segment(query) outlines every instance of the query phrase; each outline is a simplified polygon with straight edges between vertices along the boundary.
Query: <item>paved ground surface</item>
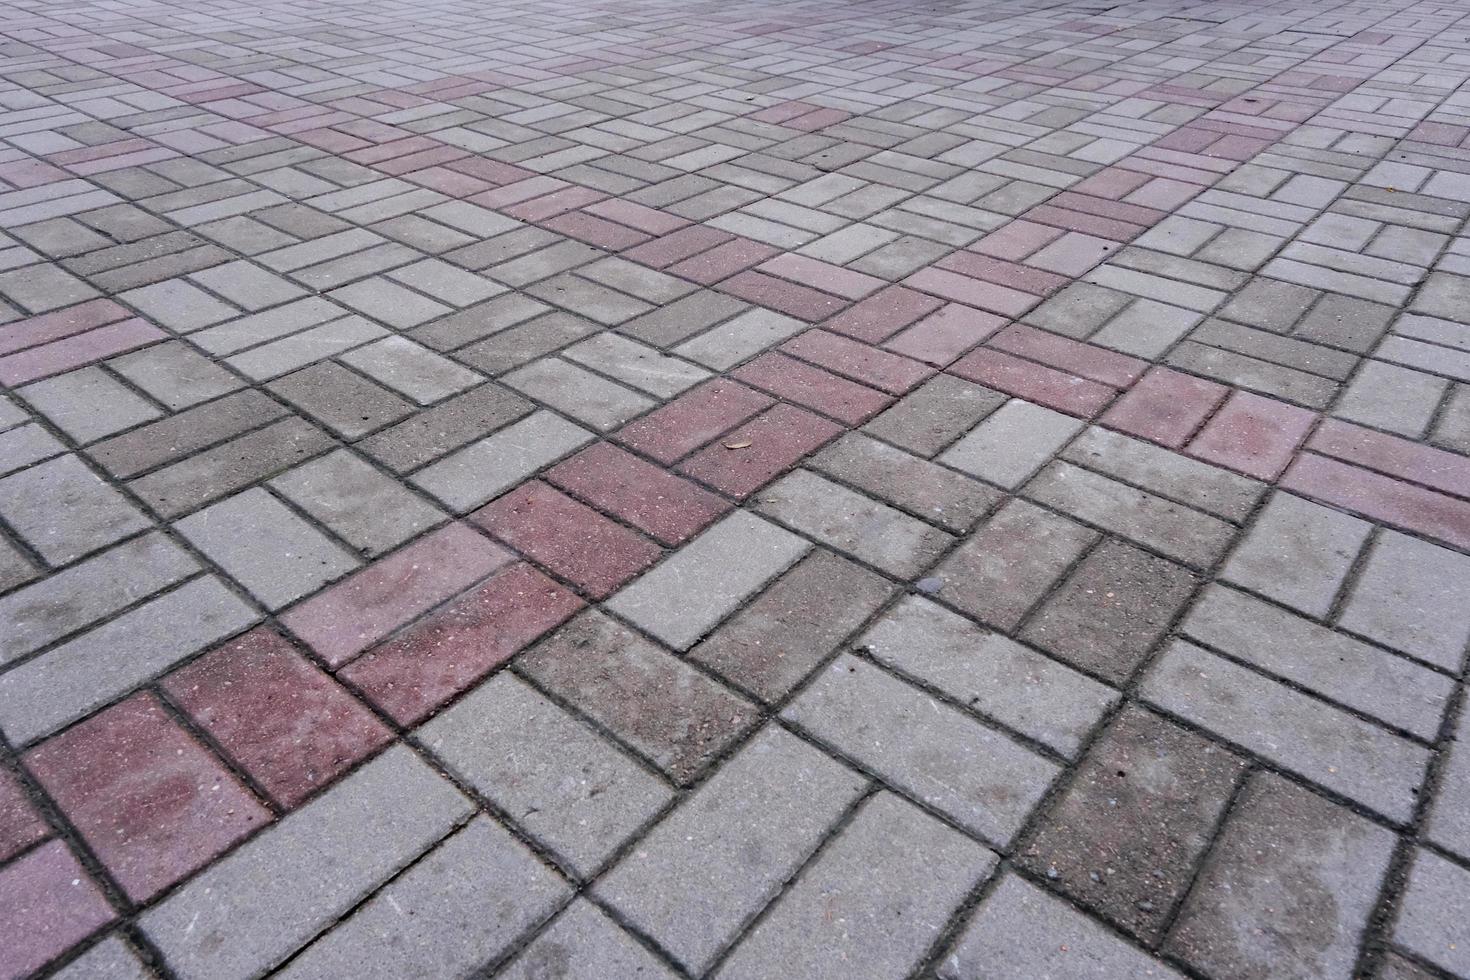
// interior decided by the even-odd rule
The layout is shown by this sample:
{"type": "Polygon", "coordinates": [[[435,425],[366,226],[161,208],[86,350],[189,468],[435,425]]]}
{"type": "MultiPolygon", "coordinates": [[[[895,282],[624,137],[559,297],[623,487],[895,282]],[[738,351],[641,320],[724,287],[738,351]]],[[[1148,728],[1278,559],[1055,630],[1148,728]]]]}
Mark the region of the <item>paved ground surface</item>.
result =
{"type": "Polygon", "coordinates": [[[1470,725],[1461,690],[1470,618],[1470,48],[1470,3],[1225,3],[987,0],[927,2],[9,3],[0,14],[0,975],[232,977],[798,978],[1470,976],[1470,725]]]}

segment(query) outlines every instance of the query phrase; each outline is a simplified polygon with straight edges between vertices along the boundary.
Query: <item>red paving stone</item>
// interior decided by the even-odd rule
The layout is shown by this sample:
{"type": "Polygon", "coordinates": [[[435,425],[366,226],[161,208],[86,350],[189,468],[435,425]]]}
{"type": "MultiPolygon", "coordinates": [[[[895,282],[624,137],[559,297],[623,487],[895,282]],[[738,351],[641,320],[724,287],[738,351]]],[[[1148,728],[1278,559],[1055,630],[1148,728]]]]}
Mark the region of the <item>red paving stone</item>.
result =
{"type": "Polygon", "coordinates": [[[735,382],[713,380],[693,389],[618,431],[617,438],[625,444],[666,464],[674,462],[735,425],[748,419],[773,403],[770,397],[735,382]]]}
{"type": "Polygon", "coordinates": [[[290,808],[329,784],[359,760],[387,742],[392,734],[374,715],[329,676],[303,658],[280,634],[262,626],[167,677],[162,685],[167,694],[242,769],[284,807],[290,808]]]}
{"type": "Polygon", "coordinates": [[[778,405],[730,432],[724,437],[680,464],[679,470],[737,498],[744,498],[842,432],[840,426],[804,410],[788,405],[778,405]]]}
{"type": "Polygon", "coordinates": [[[859,425],[892,403],[893,397],[871,388],[778,353],[768,353],[740,367],[732,374],[739,380],[783,399],[828,415],[850,426],[859,425]]]}
{"type": "Polygon", "coordinates": [[[50,835],[50,827],[35,807],[17,777],[6,770],[0,770],[0,862],[7,860],[32,845],[50,835]]]}
{"type": "Polygon", "coordinates": [[[1116,394],[1115,390],[1105,385],[995,350],[982,349],[965,356],[951,366],[949,372],[969,380],[1072,414],[1089,417],[1101,410],[1116,394]]]}
{"type": "Polygon", "coordinates": [[[1273,479],[1284,469],[1316,420],[1316,416],[1309,411],[1239,390],[1231,396],[1189,445],[1189,453],[1203,459],[1263,479],[1273,479]]]}
{"type": "Polygon", "coordinates": [[[1181,448],[1230,392],[1225,386],[1168,369],[1156,367],[1151,369],[1102,416],[1103,423],[1124,432],[1176,449],[1181,448]]]}
{"type": "Polygon", "coordinates": [[[0,931],[8,940],[0,945],[0,973],[8,977],[25,977],[63,953],[114,917],[109,903],[62,841],[53,841],[0,868],[0,931]]]}
{"type": "Polygon", "coordinates": [[[153,696],[144,692],[109,708],[26,754],[25,764],[75,826],[105,867],[134,901],[144,901],[179,880],[271,818],[270,813],[229,772],[222,763],[172,719],[153,696]]]}
{"type": "Polygon", "coordinates": [[[637,527],[666,545],[676,545],[688,539],[729,509],[729,505],[713,494],[659,467],[608,443],[599,443],[554,466],[545,476],[548,481],[599,509],[637,527]]]}

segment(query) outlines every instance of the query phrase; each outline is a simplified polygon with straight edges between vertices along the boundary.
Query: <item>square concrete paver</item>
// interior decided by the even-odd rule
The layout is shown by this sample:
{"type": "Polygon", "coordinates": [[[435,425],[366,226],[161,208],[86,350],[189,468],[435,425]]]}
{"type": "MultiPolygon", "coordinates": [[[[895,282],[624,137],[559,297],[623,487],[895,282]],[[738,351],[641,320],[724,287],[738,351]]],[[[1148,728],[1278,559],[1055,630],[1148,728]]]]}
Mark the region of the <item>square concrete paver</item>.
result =
{"type": "Polygon", "coordinates": [[[360,4],[0,3],[0,976],[179,978],[476,976],[543,980],[1034,977],[1470,977],[1463,924],[1470,838],[1465,672],[1470,636],[1470,0],[1248,4],[1027,0],[822,4],[805,0],[360,4]]]}

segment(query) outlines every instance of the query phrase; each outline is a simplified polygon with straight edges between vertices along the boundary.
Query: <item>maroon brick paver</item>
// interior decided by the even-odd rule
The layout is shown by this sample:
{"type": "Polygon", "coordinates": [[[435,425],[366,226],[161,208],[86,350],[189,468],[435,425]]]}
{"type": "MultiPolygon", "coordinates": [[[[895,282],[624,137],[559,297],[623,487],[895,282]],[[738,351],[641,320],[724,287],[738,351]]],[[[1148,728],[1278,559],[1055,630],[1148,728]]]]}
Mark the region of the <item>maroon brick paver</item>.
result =
{"type": "Polygon", "coordinates": [[[1470,2],[1045,0],[448,3],[0,3],[0,977],[596,977],[600,980],[975,980],[983,977],[1470,978],[1470,694],[1470,2]]]}

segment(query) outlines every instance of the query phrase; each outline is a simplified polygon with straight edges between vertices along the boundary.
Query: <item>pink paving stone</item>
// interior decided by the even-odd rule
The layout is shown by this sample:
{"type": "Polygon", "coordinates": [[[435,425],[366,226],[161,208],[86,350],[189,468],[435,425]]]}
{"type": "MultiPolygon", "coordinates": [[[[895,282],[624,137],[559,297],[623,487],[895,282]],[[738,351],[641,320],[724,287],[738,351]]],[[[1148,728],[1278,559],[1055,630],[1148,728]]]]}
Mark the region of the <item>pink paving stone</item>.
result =
{"type": "Polygon", "coordinates": [[[24,788],[17,777],[7,769],[0,768],[0,862],[4,862],[28,847],[50,835],[50,828],[27,796],[24,788]]]}
{"type": "Polygon", "coordinates": [[[1038,296],[1001,285],[965,276],[941,268],[930,267],[917,272],[903,281],[905,285],[966,305],[980,308],[1011,317],[1021,316],[1039,302],[1038,296]]]}
{"type": "Polygon", "coordinates": [[[972,278],[979,279],[1039,296],[1044,296],[1066,285],[1068,280],[1064,277],[1038,269],[967,251],[953,253],[935,264],[940,268],[972,278]]]}
{"type": "Polygon", "coordinates": [[[1230,389],[1222,385],[1165,368],[1157,367],[1147,372],[1144,377],[1111,406],[1101,419],[1104,424],[1123,432],[1176,449],[1180,449],[1199,426],[1229,394],[1230,389]]]}
{"type": "Polygon", "coordinates": [[[752,417],[772,404],[774,399],[736,382],[716,378],[681,395],[658,409],[620,429],[616,434],[619,441],[665,464],[670,464],[734,426],[752,417]]]}
{"type": "Polygon", "coordinates": [[[203,657],[165,679],[163,689],[225,752],[281,805],[290,809],[333,781],[356,762],[390,740],[393,733],[337,682],[305,659],[286,639],[269,627],[261,627],[203,657]]]}
{"type": "Polygon", "coordinates": [[[168,336],[164,331],[141,319],[132,318],[31,348],[0,358],[0,383],[14,386],[79,367],[164,339],[168,336]]]}
{"type": "Polygon", "coordinates": [[[624,253],[622,257],[658,269],[663,269],[716,247],[735,238],[732,234],[703,226],[697,225],[664,235],[624,253]]]}
{"type": "Polygon", "coordinates": [[[660,557],[660,548],[640,535],[544,483],[533,479],[478,510],[469,518],[509,545],[597,599],[606,597],[660,557]]]}
{"type": "Polygon", "coordinates": [[[1038,361],[1067,372],[1117,388],[1124,388],[1133,383],[1148,366],[1148,362],[1123,354],[1074,340],[1021,324],[1014,324],[999,333],[989,341],[989,346],[1038,361]]]}
{"type": "MultiPolygon", "coordinates": [[[[525,201],[505,210],[506,215],[526,221],[539,221],[586,205],[604,199],[607,195],[602,192],[583,187],[569,186],[537,198],[525,201]]],[[[492,197],[499,192],[492,191],[481,197],[492,197]]]]}
{"type": "Polygon", "coordinates": [[[289,611],[281,621],[332,667],[338,667],[400,626],[511,561],[513,555],[467,526],[455,524],[431,533],[403,549],[381,559],[289,611]]]}
{"type": "Polygon", "coordinates": [[[1050,199],[1049,204],[1072,211],[1142,226],[1151,226],[1164,217],[1164,213],[1154,209],[1077,193],[1070,191],[1065,191],[1050,199]]]}
{"type": "Polygon", "coordinates": [[[1028,219],[1057,227],[1119,242],[1128,242],[1146,229],[1142,226],[1047,205],[1041,205],[1025,213],[1028,219]]]}
{"type": "Polygon", "coordinates": [[[668,267],[666,271],[704,285],[712,285],[778,254],[779,250],[767,245],[746,239],[736,238],[668,267]]]}
{"type": "Polygon", "coordinates": [[[894,402],[891,396],[776,352],[770,352],[734,371],[733,376],[739,380],[769,392],[784,400],[804,406],[830,416],[850,426],[859,425],[894,402]]]}
{"type": "Polygon", "coordinates": [[[453,197],[466,197],[490,189],[493,185],[486,181],[439,166],[432,166],[404,175],[404,179],[420,186],[435,190],[453,197]]]}
{"type": "Polygon", "coordinates": [[[1280,481],[1279,485],[1322,501],[1410,531],[1428,535],[1462,549],[1470,548],[1470,503],[1310,452],[1305,452],[1295,460],[1280,481]]]}
{"type": "Polygon", "coordinates": [[[824,325],[825,329],[869,343],[880,343],[898,331],[943,305],[941,300],[894,284],[845,310],[824,325]]]}
{"type": "Polygon", "coordinates": [[[844,308],[847,304],[846,300],[825,292],[796,284],[755,271],[745,271],[719,283],[718,289],[755,304],[810,322],[822,320],[844,308]]]}
{"type": "Polygon", "coordinates": [[[1265,480],[1273,479],[1283,470],[1317,418],[1314,412],[1247,392],[1237,390],[1188,446],[1189,453],[1201,459],[1265,480]]]}
{"type": "Polygon", "coordinates": [[[815,105],[798,101],[787,101],[750,114],[749,118],[768,123],[779,124],[808,113],[816,109],[815,105]]]}
{"type": "Polygon", "coordinates": [[[984,348],[966,355],[948,369],[949,373],[1070,414],[1090,417],[1102,409],[1117,393],[1113,388],[992,349],[984,348]]]}
{"type": "Polygon", "coordinates": [[[1120,200],[1146,183],[1149,177],[1117,167],[1109,167],[1092,175],[1072,186],[1070,190],[1075,193],[1091,195],[1112,200],[1120,200]]]}
{"type": "Polygon", "coordinates": [[[7,325],[0,325],[0,354],[6,354],[81,333],[129,317],[129,310],[109,300],[95,299],[71,307],[20,320],[7,325]]]}
{"type": "Polygon", "coordinates": [[[541,225],[549,230],[604,249],[619,251],[639,245],[649,240],[649,235],[631,228],[612,222],[584,212],[570,212],[542,221],[541,225]]]}
{"type": "Polygon", "coordinates": [[[1327,420],[1314,433],[1307,446],[1315,451],[1453,495],[1470,498],[1470,458],[1338,420],[1327,420]]]}
{"type": "Polygon", "coordinates": [[[1125,203],[1141,205],[1153,209],[1168,211],[1176,210],[1199,194],[1204,188],[1194,183],[1160,177],[1152,180],[1143,187],[1124,198],[1125,203]]]}
{"type": "Polygon", "coordinates": [[[417,722],[498,667],[523,648],[570,617],[584,604],[576,595],[526,563],[517,563],[493,576],[481,586],[433,614],[382,647],[372,650],[344,669],[340,674],[397,722],[406,726],[417,722]]]}
{"type": "Polygon", "coordinates": [[[599,442],[558,464],[544,475],[548,481],[604,511],[641,529],[666,545],[679,545],[731,508],[724,500],[690,482],[609,443],[599,442]]]}
{"type": "Polygon", "coordinates": [[[0,977],[23,977],[31,974],[113,919],[114,913],[104,896],[63,842],[56,839],[0,869],[0,937],[0,977]]]}
{"type": "Polygon", "coordinates": [[[970,250],[997,258],[1015,261],[1022,260],[1053,241],[1063,234],[1062,230],[1023,220],[1014,220],[969,246],[970,250]]]}
{"type": "MultiPolygon", "coordinates": [[[[566,182],[547,176],[537,175],[518,181],[506,184],[468,199],[473,203],[489,208],[505,208],[548,195],[560,189],[570,187],[566,182]]],[[[550,211],[541,217],[550,216],[550,211]]]]}
{"type": "Polygon", "coordinates": [[[883,347],[896,353],[938,366],[945,366],[962,354],[988,338],[1009,322],[1001,317],[958,304],[949,303],[890,340],[883,347]]]}
{"type": "Polygon", "coordinates": [[[610,199],[589,205],[585,210],[602,218],[622,224],[651,235],[664,235],[691,224],[687,219],[636,203],[617,199],[610,199]]]}
{"type": "Polygon", "coordinates": [[[357,150],[371,145],[368,141],[329,128],[303,130],[294,135],[297,140],[310,146],[332,153],[338,154],[357,150]]]}
{"type": "Polygon", "coordinates": [[[777,276],[852,300],[860,299],[887,284],[884,280],[794,253],[786,253],[760,265],[757,271],[777,276]]]}
{"type": "Polygon", "coordinates": [[[480,157],[470,157],[451,162],[445,165],[448,169],[484,180],[497,186],[502,186],[529,179],[536,175],[531,172],[505,162],[492,160],[480,157]]]}
{"type": "Polygon", "coordinates": [[[40,160],[32,159],[24,159],[0,163],[0,179],[10,184],[14,187],[24,189],[68,179],[72,176],[65,171],[40,160]]]}
{"type": "Polygon", "coordinates": [[[692,457],[679,467],[681,471],[737,498],[744,498],[842,432],[842,426],[792,405],[778,404],[774,408],[735,430],[692,457]]]}
{"type": "Polygon", "coordinates": [[[443,145],[428,137],[422,136],[410,136],[406,138],[373,145],[343,155],[345,159],[365,165],[369,165],[415,153],[443,145]]]}
{"type": "Polygon", "coordinates": [[[935,373],[933,368],[908,358],[893,354],[823,330],[809,330],[781,346],[782,351],[893,394],[904,394],[935,373]]]}
{"type": "Polygon", "coordinates": [[[787,121],[782,125],[805,132],[810,132],[839,123],[850,117],[851,113],[836,108],[822,108],[787,121]]]}
{"type": "Polygon", "coordinates": [[[442,164],[466,156],[468,152],[455,147],[440,145],[419,152],[395,158],[374,165],[374,169],[392,175],[403,175],[442,164]]]}
{"type": "Polygon", "coordinates": [[[151,693],[142,692],[103,711],[26,753],[25,763],[127,894],[136,901],[144,901],[203,866],[236,841],[271,819],[270,812],[247,791],[213,754],[180,727],[151,693]]]}

